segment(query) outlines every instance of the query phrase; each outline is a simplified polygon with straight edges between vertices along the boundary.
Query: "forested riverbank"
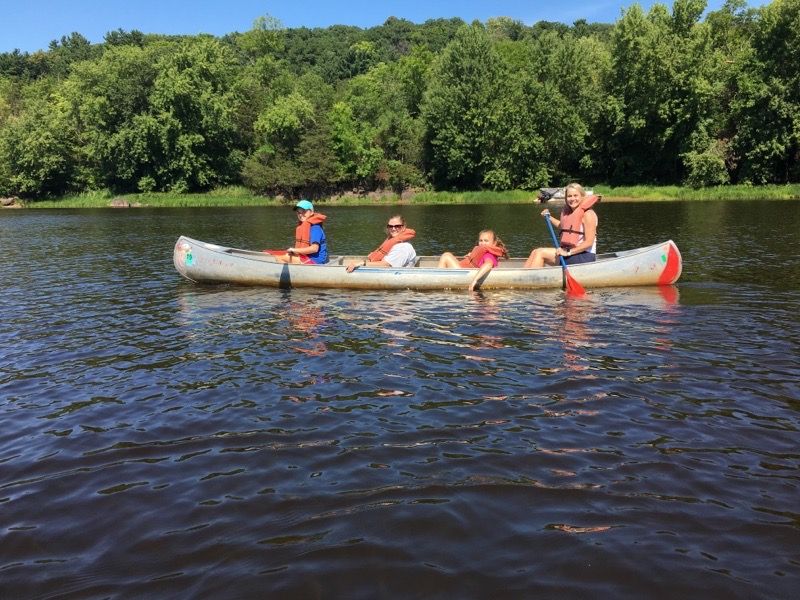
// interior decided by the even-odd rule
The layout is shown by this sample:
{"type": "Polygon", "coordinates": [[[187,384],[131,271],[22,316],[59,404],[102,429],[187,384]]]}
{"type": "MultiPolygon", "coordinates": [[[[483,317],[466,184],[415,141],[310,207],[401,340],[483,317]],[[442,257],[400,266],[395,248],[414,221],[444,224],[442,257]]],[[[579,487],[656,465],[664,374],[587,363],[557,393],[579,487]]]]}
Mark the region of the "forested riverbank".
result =
{"type": "Polygon", "coordinates": [[[607,198],[665,199],[798,196],[793,184],[800,181],[800,103],[796,93],[800,80],[800,31],[794,24],[800,11],[800,0],[779,0],[751,9],[741,0],[730,0],[719,10],[707,12],[704,0],[676,0],[671,7],[657,3],[648,12],[633,4],[614,24],[539,22],[529,26],[506,17],[468,24],[457,18],[414,23],[392,17],[379,27],[285,28],[271,16],[257,18],[251,30],[222,36],[172,36],[121,30],[108,32],[103,43],[93,45],[77,31],[53,41],[47,51],[0,53],[0,197],[17,196],[25,206],[105,206],[116,197],[132,205],[196,205],[273,203],[302,196],[339,203],[496,201],[495,191],[506,201],[528,201],[539,188],[577,180],[595,188],[607,198]]]}
{"type": "MultiPolygon", "coordinates": [[[[117,207],[126,208],[234,207],[292,205],[293,201],[284,197],[271,197],[256,195],[244,187],[230,187],[203,193],[188,193],[182,194],[164,193],[130,194],[115,196],[106,191],[52,199],[25,201],[16,198],[15,207],[51,209],[96,208],[117,207]]],[[[614,187],[603,185],[595,186],[592,191],[603,196],[603,202],[632,201],[679,201],[742,200],[792,200],[800,198],[800,184],[755,186],[739,185],[717,186],[698,189],[678,186],[640,186],[614,187]]],[[[417,205],[438,204],[486,204],[533,203],[539,201],[536,192],[525,190],[501,191],[484,190],[480,191],[448,192],[422,191],[399,194],[390,193],[350,194],[316,199],[318,206],[358,205],[363,206],[393,204],[417,205]]]]}

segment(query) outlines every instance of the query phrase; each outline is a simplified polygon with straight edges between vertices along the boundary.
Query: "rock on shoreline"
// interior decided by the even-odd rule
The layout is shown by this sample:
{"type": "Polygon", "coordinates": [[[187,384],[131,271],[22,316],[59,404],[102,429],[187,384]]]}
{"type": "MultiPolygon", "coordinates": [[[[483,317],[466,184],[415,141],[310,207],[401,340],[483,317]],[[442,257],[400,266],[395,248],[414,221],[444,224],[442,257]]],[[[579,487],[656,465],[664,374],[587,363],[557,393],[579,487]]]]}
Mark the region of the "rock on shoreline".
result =
{"type": "Polygon", "coordinates": [[[11,197],[0,198],[0,206],[3,208],[21,208],[23,207],[18,197],[13,196],[11,197]]]}
{"type": "Polygon", "coordinates": [[[137,202],[131,202],[121,197],[117,197],[112,199],[109,206],[113,208],[124,208],[141,207],[142,205],[137,202]]]}

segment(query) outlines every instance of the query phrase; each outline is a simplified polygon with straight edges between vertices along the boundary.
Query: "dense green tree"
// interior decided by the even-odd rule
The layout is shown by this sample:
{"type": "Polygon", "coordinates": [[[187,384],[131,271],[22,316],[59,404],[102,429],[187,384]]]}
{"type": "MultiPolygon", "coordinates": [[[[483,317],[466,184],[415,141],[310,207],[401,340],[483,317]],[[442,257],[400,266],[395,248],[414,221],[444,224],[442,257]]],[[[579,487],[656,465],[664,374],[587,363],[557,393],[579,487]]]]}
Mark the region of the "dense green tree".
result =
{"type": "MultiPolygon", "coordinates": [[[[135,190],[138,178],[149,175],[159,157],[150,153],[150,146],[143,141],[141,131],[150,112],[150,98],[158,71],[157,63],[165,49],[161,47],[142,48],[135,45],[123,45],[109,48],[98,61],[87,61],[75,66],[70,76],[59,88],[58,93],[69,108],[70,126],[76,133],[78,144],[73,150],[82,165],[89,188],[106,187],[122,190],[135,190]]],[[[158,125],[154,123],[147,128],[151,133],[158,125]]]]}
{"type": "Polygon", "coordinates": [[[104,37],[105,43],[109,46],[133,45],[134,46],[143,47],[145,43],[145,36],[141,31],[137,30],[126,31],[120,28],[106,33],[104,37]]]}
{"type": "Polygon", "coordinates": [[[508,86],[497,110],[497,124],[487,132],[486,143],[493,150],[483,157],[484,170],[481,181],[484,186],[499,189],[523,188],[530,189],[546,185],[552,180],[553,172],[550,156],[554,149],[565,144],[563,140],[569,137],[569,127],[562,127],[565,123],[563,110],[566,104],[551,84],[540,84],[528,75],[520,75],[508,86]]]}
{"type": "Polygon", "coordinates": [[[243,159],[237,139],[234,114],[240,99],[230,93],[235,64],[233,53],[216,40],[202,38],[180,45],[178,49],[164,57],[159,65],[159,73],[154,82],[150,108],[162,126],[158,147],[164,158],[157,168],[155,178],[158,188],[178,191],[201,190],[234,180],[243,159]]]}
{"type": "Polygon", "coordinates": [[[420,120],[411,115],[419,96],[422,92],[416,88],[417,78],[422,76],[421,54],[414,52],[402,61],[389,65],[383,63],[349,82],[344,95],[345,102],[351,107],[354,121],[361,124],[362,138],[379,151],[381,161],[371,163],[377,170],[367,176],[379,186],[402,187],[406,185],[418,185],[422,179],[422,158],[421,154],[422,126],[420,120]]]}
{"type": "Polygon", "coordinates": [[[231,93],[235,62],[231,53],[217,41],[209,38],[198,38],[177,43],[156,43],[144,49],[131,45],[110,47],[99,61],[89,61],[76,65],[59,92],[70,108],[71,125],[81,142],[74,150],[91,186],[103,185],[118,190],[201,190],[236,179],[242,155],[239,145],[234,114],[238,99],[231,93]]]}
{"type": "Polygon", "coordinates": [[[8,78],[0,78],[0,132],[9,118],[20,113],[22,109],[22,103],[21,92],[23,84],[14,79],[8,78]]]}
{"type": "Polygon", "coordinates": [[[578,37],[593,37],[605,43],[609,41],[614,25],[607,23],[590,23],[583,19],[578,19],[573,23],[572,30],[572,34],[578,37]]]}
{"type": "Polygon", "coordinates": [[[434,63],[422,108],[422,116],[426,130],[425,143],[427,167],[436,186],[475,189],[487,183],[485,179],[495,149],[491,142],[497,139],[498,107],[506,89],[503,64],[492,44],[490,36],[479,23],[462,28],[434,63]]]}
{"type": "Polygon", "coordinates": [[[262,57],[279,55],[284,49],[284,37],[282,33],[284,29],[282,23],[274,17],[266,15],[259,17],[255,20],[251,29],[235,38],[235,42],[250,60],[256,60],[262,57]]]}
{"type": "Polygon", "coordinates": [[[486,26],[487,30],[494,39],[499,40],[507,40],[516,41],[521,39],[525,36],[526,29],[525,25],[520,21],[506,17],[495,17],[487,20],[486,26]]]}
{"type": "Polygon", "coordinates": [[[742,65],[739,74],[737,94],[732,104],[737,131],[735,139],[739,154],[739,178],[754,183],[765,183],[797,181],[800,176],[800,47],[800,0],[775,0],[761,9],[752,41],[753,53],[742,65]]]}
{"type": "Polygon", "coordinates": [[[261,149],[257,151],[246,160],[243,166],[242,176],[245,184],[258,193],[283,196],[289,198],[309,197],[313,199],[338,190],[338,174],[336,168],[336,158],[333,154],[330,142],[331,134],[323,118],[313,122],[305,132],[296,146],[291,149],[280,147],[273,149],[261,149]]]}
{"type": "Polygon", "coordinates": [[[339,178],[354,185],[363,185],[373,178],[383,157],[380,149],[373,143],[374,129],[368,122],[360,121],[354,118],[352,107],[344,102],[338,102],[332,107],[329,118],[331,125],[332,145],[339,169],[339,178]]]}
{"type": "Polygon", "coordinates": [[[554,181],[576,177],[597,176],[604,172],[602,141],[614,133],[614,127],[619,115],[619,108],[613,96],[606,88],[612,66],[612,59],[608,46],[592,36],[582,37],[569,33],[563,35],[550,31],[527,43],[530,50],[526,64],[521,69],[529,79],[526,84],[532,91],[526,95],[532,96],[538,86],[546,89],[546,96],[528,118],[535,122],[527,128],[535,128],[544,139],[548,150],[545,158],[554,181]]]}
{"type": "MultiPolygon", "coordinates": [[[[25,112],[19,116],[12,116],[6,119],[0,130],[0,194],[27,196],[52,196],[79,189],[78,174],[79,165],[72,150],[75,146],[74,131],[70,125],[67,105],[62,102],[48,102],[45,95],[27,103],[25,112]]],[[[50,87],[45,84],[36,87],[50,87]]]]}
{"type": "Polygon", "coordinates": [[[750,43],[754,13],[745,9],[744,0],[728,0],[720,10],[709,13],[705,23],[709,36],[709,44],[706,48],[706,63],[713,66],[712,72],[707,72],[706,79],[709,88],[704,96],[706,110],[702,112],[695,128],[685,139],[686,149],[681,155],[685,170],[685,183],[696,187],[729,183],[736,175],[738,160],[736,146],[736,134],[739,118],[731,112],[741,86],[748,87],[747,81],[748,77],[743,67],[752,61],[752,47],[750,43]]]}
{"type": "Polygon", "coordinates": [[[239,100],[236,109],[233,113],[237,135],[241,142],[243,148],[252,149],[260,144],[256,137],[254,125],[258,118],[276,99],[291,93],[295,87],[297,76],[290,72],[287,65],[283,62],[270,56],[263,56],[239,69],[230,89],[230,94],[239,100]]]}
{"type": "Polygon", "coordinates": [[[376,43],[379,60],[384,61],[395,61],[408,54],[414,44],[414,35],[416,27],[411,21],[390,16],[383,25],[370,29],[366,32],[369,40],[376,43]]]}
{"type": "Polygon", "coordinates": [[[60,41],[54,40],[50,42],[48,55],[49,69],[52,73],[59,77],[65,77],[73,64],[83,61],[91,60],[98,57],[102,51],[98,46],[93,46],[84,36],[77,32],[73,32],[68,36],[61,36],[60,41]]]}
{"type": "Polygon", "coordinates": [[[333,153],[330,129],[326,118],[334,95],[332,89],[323,82],[319,75],[308,73],[295,81],[292,90],[265,107],[254,126],[258,146],[244,162],[242,176],[246,185],[259,193],[281,195],[293,198],[301,196],[315,197],[337,189],[339,177],[336,158],[333,153]]]}
{"type": "Polygon", "coordinates": [[[686,176],[686,170],[681,157],[687,152],[696,151],[712,141],[704,131],[714,111],[716,55],[712,50],[709,28],[697,22],[705,6],[705,0],[676,0],[671,16],[664,5],[655,4],[646,16],[636,4],[626,12],[615,28],[612,47],[614,65],[610,80],[621,109],[619,121],[611,126],[616,130],[606,147],[606,154],[615,163],[609,178],[622,182],[676,182],[686,176]]]}
{"type": "Polygon", "coordinates": [[[348,77],[350,69],[346,59],[351,47],[358,42],[364,40],[365,34],[361,28],[337,25],[326,29],[314,29],[302,28],[285,30],[284,50],[279,57],[286,60],[290,67],[297,75],[309,70],[315,71],[326,83],[332,84],[348,77]]]}
{"type": "MultiPolygon", "coordinates": [[[[45,74],[44,61],[35,61],[29,53],[23,53],[16,49],[11,52],[0,53],[0,77],[14,78],[19,80],[26,79],[35,79],[45,74]]],[[[44,56],[44,53],[39,53],[40,56],[44,56]]]]}
{"type": "Polygon", "coordinates": [[[314,122],[314,106],[298,92],[292,92],[291,94],[281,97],[261,114],[255,124],[255,130],[269,149],[282,148],[292,152],[299,143],[303,134],[314,122]]]}
{"type": "Polygon", "coordinates": [[[378,63],[378,54],[376,46],[373,42],[363,40],[353,44],[348,50],[345,56],[345,66],[348,78],[353,77],[366,72],[373,66],[378,63]]]}
{"type": "Polygon", "coordinates": [[[539,21],[533,25],[528,33],[529,36],[536,38],[552,33],[556,33],[558,35],[566,35],[569,31],[569,26],[560,22],[539,21]]]}
{"type": "Polygon", "coordinates": [[[417,29],[412,37],[413,45],[421,45],[427,47],[432,53],[439,54],[454,39],[457,33],[466,23],[461,18],[454,18],[446,19],[441,18],[427,20],[417,29]]]}
{"type": "Polygon", "coordinates": [[[433,53],[424,46],[414,46],[409,53],[398,61],[396,70],[393,74],[396,78],[397,86],[406,103],[405,108],[412,117],[417,117],[420,113],[420,109],[424,93],[427,88],[429,71],[434,59],[433,53]]]}

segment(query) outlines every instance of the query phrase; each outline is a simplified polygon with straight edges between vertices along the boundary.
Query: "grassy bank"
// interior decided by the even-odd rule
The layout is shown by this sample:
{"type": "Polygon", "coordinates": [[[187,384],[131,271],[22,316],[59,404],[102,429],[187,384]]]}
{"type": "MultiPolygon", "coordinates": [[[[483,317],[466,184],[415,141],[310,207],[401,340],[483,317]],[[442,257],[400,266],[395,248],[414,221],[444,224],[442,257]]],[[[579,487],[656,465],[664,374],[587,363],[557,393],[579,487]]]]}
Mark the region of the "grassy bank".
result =
{"type": "MultiPolygon", "coordinates": [[[[277,206],[289,204],[284,200],[254,195],[247,189],[240,187],[227,187],[200,194],[174,194],[166,193],[132,194],[115,196],[107,192],[95,192],[54,200],[26,201],[22,204],[27,208],[107,208],[115,201],[135,207],[186,207],[277,206]]],[[[721,186],[698,189],[675,186],[640,186],[618,187],[598,185],[593,188],[595,193],[602,194],[604,201],[670,201],[675,200],[698,201],[727,200],[779,200],[800,199],[800,184],[786,185],[748,186],[721,186]]],[[[513,190],[500,192],[494,191],[464,192],[420,192],[409,198],[401,198],[397,195],[369,196],[344,196],[325,199],[318,202],[327,205],[427,204],[529,203],[536,201],[536,194],[530,191],[513,190]]]]}
{"type": "Polygon", "coordinates": [[[735,200],[787,200],[800,199],[800,184],[790,184],[788,185],[769,185],[759,186],[743,185],[717,186],[697,189],[678,186],[641,186],[613,187],[602,185],[594,187],[595,192],[603,195],[604,201],[611,200],[631,200],[654,201],[675,200],[698,201],[735,200]]]}

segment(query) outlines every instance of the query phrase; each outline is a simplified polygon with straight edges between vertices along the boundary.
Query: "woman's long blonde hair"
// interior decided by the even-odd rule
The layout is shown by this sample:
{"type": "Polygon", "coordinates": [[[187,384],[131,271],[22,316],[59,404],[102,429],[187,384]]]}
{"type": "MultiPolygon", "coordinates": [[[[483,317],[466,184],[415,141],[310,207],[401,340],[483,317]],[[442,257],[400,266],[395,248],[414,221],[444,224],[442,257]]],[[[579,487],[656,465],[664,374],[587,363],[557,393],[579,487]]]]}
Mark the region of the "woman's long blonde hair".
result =
{"type": "Polygon", "coordinates": [[[567,190],[571,189],[575,189],[579,194],[582,198],[585,197],[586,193],[582,185],[576,182],[572,182],[565,186],[564,197],[566,198],[567,194],[567,190]]]}

